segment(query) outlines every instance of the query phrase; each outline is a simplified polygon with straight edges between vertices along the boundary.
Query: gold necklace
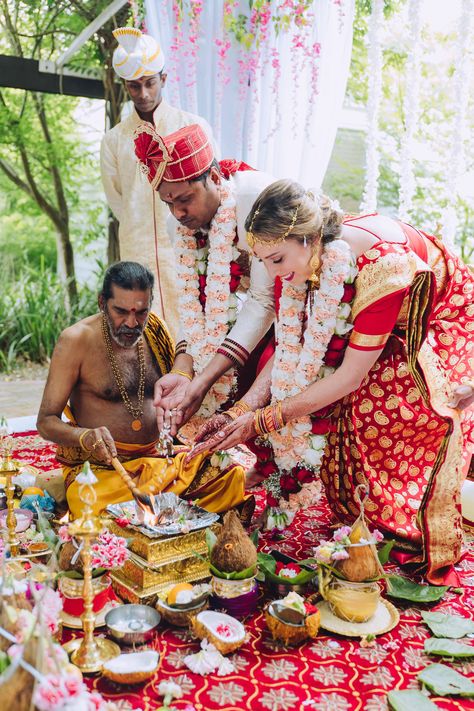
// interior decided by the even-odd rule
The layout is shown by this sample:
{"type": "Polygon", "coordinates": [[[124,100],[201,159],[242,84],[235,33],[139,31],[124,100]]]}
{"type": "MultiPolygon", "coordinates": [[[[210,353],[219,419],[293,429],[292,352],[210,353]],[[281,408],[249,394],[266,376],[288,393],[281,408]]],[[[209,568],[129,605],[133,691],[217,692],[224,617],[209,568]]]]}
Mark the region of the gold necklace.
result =
{"type": "Polygon", "coordinates": [[[124,404],[134,419],[132,420],[131,427],[134,431],[139,431],[142,427],[141,417],[143,414],[143,410],[145,383],[145,360],[143,339],[141,336],[137,344],[137,350],[139,366],[139,383],[137,393],[137,406],[133,405],[127,392],[113,349],[106,316],[103,312],[102,317],[102,331],[106,348],[107,355],[111,366],[114,377],[124,404]]]}

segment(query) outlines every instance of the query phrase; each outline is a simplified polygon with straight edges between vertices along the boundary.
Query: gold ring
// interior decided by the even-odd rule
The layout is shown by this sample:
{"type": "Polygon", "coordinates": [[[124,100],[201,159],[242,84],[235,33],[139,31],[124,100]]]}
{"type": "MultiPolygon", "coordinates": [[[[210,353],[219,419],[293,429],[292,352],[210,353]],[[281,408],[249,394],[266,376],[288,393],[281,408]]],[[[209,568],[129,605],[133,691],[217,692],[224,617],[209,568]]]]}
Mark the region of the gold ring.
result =
{"type": "Polygon", "coordinates": [[[104,443],[104,440],[101,438],[100,438],[95,441],[96,442],[92,445],[92,449],[94,449],[98,446],[99,446],[104,443]]]}

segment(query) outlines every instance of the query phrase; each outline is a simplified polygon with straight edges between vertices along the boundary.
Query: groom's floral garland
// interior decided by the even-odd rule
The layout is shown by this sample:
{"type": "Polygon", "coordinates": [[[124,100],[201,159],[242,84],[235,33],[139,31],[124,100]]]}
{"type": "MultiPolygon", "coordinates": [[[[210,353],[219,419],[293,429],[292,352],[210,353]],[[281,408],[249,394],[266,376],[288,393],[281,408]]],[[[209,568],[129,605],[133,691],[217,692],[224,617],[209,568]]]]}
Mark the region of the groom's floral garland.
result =
{"type": "MultiPolygon", "coordinates": [[[[220,187],[221,202],[211,223],[207,241],[197,241],[195,233],[182,226],[178,226],[176,247],[178,279],[177,283],[180,319],[187,343],[187,351],[193,358],[195,372],[199,374],[207,364],[236,321],[238,301],[235,292],[240,282],[241,273],[237,264],[239,252],[235,245],[237,239],[236,200],[229,185],[224,183],[220,187]]],[[[207,394],[197,416],[211,417],[227,400],[235,384],[235,372],[231,369],[215,383],[207,394]]]]}
{"type": "MultiPolygon", "coordinates": [[[[307,286],[298,287],[284,281],[280,304],[278,324],[278,339],[272,373],[272,400],[281,400],[298,394],[315,381],[332,373],[342,358],[348,335],[353,326],[348,323],[351,311],[350,302],[354,295],[353,283],[357,273],[355,259],[348,244],[340,238],[326,245],[322,257],[322,268],[319,287],[304,330],[307,296],[307,286]]],[[[326,446],[326,435],[329,430],[329,420],[320,419],[329,413],[330,408],[317,412],[317,419],[307,416],[290,422],[282,429],[267,436],[273,448],[275,464],[267,463],[267,471],[270,475],[265,483],[268,505],[288,509],[310,505],[319,496],[321,486],[314,476],[319,470],[326,446]]]]}

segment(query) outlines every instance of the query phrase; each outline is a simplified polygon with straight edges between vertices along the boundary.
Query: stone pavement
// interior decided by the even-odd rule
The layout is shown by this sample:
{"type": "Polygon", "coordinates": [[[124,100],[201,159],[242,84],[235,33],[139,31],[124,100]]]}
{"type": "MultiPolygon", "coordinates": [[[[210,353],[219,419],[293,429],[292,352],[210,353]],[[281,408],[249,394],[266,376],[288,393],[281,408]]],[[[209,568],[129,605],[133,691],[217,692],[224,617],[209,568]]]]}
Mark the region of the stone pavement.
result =
{"type": "Polygon", "coordinates": [[[8,419],[30,415],[37,415],[46,379],[22,380],[17,379],[11,380],[0,379],[0,417],[3,416],[8,419]]]}

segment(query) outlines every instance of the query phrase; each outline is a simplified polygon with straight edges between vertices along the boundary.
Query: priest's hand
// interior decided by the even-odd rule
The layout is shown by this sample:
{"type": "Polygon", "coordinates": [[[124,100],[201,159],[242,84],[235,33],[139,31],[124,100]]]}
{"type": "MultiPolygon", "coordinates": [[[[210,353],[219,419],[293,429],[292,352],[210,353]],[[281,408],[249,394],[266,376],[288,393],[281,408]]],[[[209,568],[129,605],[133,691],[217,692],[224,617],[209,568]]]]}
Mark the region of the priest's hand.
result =
{"type": "Polygon", "coordinates": [[[79,438],[78,443],[84,451],[91,454],[94,460],[104,462],[110,465],[112,458],[117,457],[117,452],[114,440],[109,430],[105,427],[101,427],[90,429],[82,429],[78,432],[79,438]]]}
{"type": "Polygon", "coordinates": [[[189,378],[177,373],[170,372],[162,377],[155,383],[154,398],[154,405],[156,409],[158,431],[162,431],[166,422],[171,424],[171,435],[175,436],[179,425],[177,422],[178,409],[185,397],[187,389],[191,384],[189,378]]]}
{"type": "Polygon", "coordinates": [[[474,384],[470,383],[456,384],[453,389],[451,401],[450,401],[448,406],[462,410],[474,403],[474,384]]]}
{"type": "Polygon", "coordinates": [[[216,452],[214,451],[229,449],[256,436],[254,424],[254,412],[248,412],[217,430],[206,439],[202,441],[195,447],[191,451],[187,456],[186,461],[190,461],[195,456],[204,452],[216,452]]]}

